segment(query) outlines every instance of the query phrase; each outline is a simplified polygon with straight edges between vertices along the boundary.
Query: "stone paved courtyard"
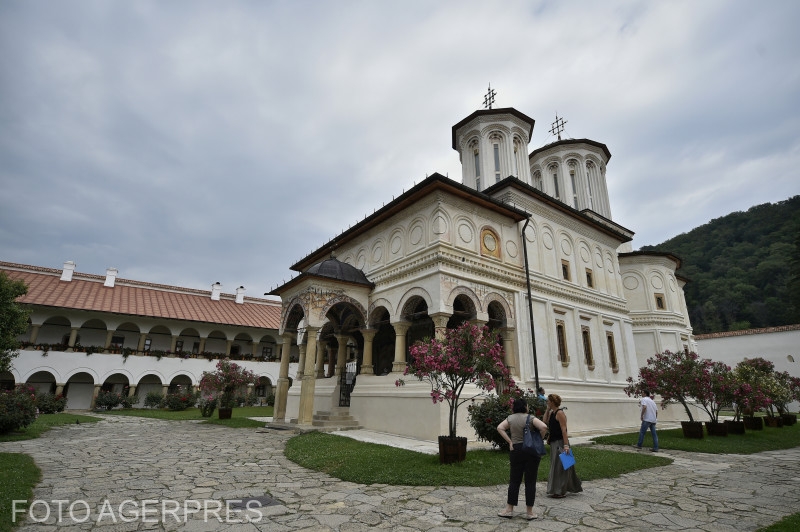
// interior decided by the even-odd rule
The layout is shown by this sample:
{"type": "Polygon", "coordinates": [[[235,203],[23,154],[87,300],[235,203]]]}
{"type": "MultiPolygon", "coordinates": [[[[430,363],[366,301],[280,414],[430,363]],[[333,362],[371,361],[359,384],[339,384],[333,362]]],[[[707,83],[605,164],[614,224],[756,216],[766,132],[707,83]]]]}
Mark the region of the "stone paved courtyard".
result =
{"type": "Polygon", "coordinates": [[[667,450],[662,453],[675,459],[673,465],[631,473],[618,478],[583,483],[584,493],[558,500],[544,497],[545,483],[538,483],[536,509],[544,518],[529,523],[520,515],[506,521],[495,516],[505,502],[506,486],[442,488],[352,484],[300,467],[283,457],[284,442],[293,435],[287,432],[240,430],[205,424],[107,416],[98,423],[65,426],[48,431],[40,439],[0,444],[0,451],[29,453],[42,470],[43,479],[34,492],[34,499],[46,502],[35,504],[32,513],[19,531],[78,530],[128,531],[135,530],[253,530],[276,531],[315,530],[364,531],[372,529],[443,531],[544,530],[668,530],[695,531],[755,530],[800,510],[800,448],[750,455],[701,455],[667,450]],[[234,508],[226,514],[225,501],[242,500],[251,497],[262,497],[248,508],[234,508]],[[85,522],[75,522],[85,519],[87,506],[92,514],[85,522]]]}

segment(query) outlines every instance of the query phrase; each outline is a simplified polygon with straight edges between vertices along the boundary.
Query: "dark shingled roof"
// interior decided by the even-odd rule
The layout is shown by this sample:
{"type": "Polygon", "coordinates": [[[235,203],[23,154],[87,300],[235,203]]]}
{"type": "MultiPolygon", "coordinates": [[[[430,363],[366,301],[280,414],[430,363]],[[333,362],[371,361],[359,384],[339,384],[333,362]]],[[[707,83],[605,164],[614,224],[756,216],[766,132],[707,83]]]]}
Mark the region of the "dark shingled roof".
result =
{"type": "Polygon", "coordinates": [[[363,271],[351,265],[344,263],[333,257],[332,257],[310,267],[305,273],[311,275],[343,281],[351,283],[372,286],[372,284],[367,278],[363,271]]]}

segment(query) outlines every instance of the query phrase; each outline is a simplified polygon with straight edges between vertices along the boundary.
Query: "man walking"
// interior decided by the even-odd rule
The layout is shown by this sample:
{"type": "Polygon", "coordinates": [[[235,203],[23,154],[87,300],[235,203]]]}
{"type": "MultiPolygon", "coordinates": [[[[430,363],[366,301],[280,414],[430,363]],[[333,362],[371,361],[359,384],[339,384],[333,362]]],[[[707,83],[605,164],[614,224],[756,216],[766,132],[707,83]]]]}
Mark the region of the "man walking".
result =
{"type": "Polygon", "coordinates": [[[646,432],[650,430],[653,440],[652,452],[658,452],[659,448],[658,439],[656,431],[657,415],[657,406],[646,390],[640,402],[641,408],[640,416],[641,420],[641,425],[639,437],[636,447],[641,450],[646,432]]]}

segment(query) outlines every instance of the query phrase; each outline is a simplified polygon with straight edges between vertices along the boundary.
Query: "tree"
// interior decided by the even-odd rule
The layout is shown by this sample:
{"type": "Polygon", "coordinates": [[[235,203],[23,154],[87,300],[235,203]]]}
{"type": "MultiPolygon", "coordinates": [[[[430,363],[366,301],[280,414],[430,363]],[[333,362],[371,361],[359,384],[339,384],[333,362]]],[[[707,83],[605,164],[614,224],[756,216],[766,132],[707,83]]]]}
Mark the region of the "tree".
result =
{"type": "Polygon", "coordinates": [[[15,281],[9,278],[4,272],[0,272],[0,372],[9,371],[12,365],[10,361],[18,355],[19,343],[16,337],[27,332],[30,310],[15,301],[27,293],[28,287],[21,281],[15,281]]]}
{"type": "Polygon", "coordinates": [[[639,368],[639,381],[634,381],[632,377],[628,377],[627,382],[629,383],[624,390],[628,396],[641,397],[645,390],[660,395],[662,399],[661,406],[665,409],[669,404],[680,403],[684,408],[690,421],[694,421],[688,402],[692,399],[691,391],[697,387],[697,381],[703,379],[701,364],[697,353],[674,352],[666,351],[655,355],[647,360],[647,366],[639,368]]]}
{"type": "Polygon", "coordinates": [[[773,399],[771,395],[773,386],[771,381],[776,381],[774,374],[774,364],[760,357],[756,357],[739,362],[733,370],[734,375],[738,383],[738,388],[735,394],[737,410],[741,409],[746,414],[752,415],[762,409],[770,409],[773,399]]]}
{"type": "Polygon", "coordinates": [[[692,387],[687,392],[709,416],[711,423],[717,423],[719,419],[719,412],[722,407],[733,402],[733,393],[735,385],[730,366],[718,361],[714,362],[708,359],[701,359],[699,363],[699,369],[698,378],[692,387]]]}
{"type": "Polygon", "coordinates": [[[204,372],[201,378],[199,385],[200,389],[205,392],[216,392],[220,394],[220,408],[231,408],[235,406],[235,393],[241,387],[256,382],[258,378],[253,372],[242,367],[232,362],[228,359],[222,359],[217,363],[215,372],[204,372]]]}
{"type": "MultiPolygon", "coordinates": [[[[457,437],[457,414],[459,406],[473,398],[496,389],[496,379],[509,380],[509,371],[503,362],[503,347],[494,341],[488,327],[481,328],[466,322],[457,328],[446,330],[444,339],[435,338],[425,341],[419,341],[410,348],[410,360],[403,375],[414,375],[421,381],[427,381],[431,387],[431,398],[434,404],[447,401],[449,408],[449,437],[453,438],[457,437]],[[483,391],[470,397],[462,399],[461,395],[466,384],[473,384],[483,391]]],[[[404,379],[398,379],[395,384],[400,387],[405,384],[404,379]]]]}

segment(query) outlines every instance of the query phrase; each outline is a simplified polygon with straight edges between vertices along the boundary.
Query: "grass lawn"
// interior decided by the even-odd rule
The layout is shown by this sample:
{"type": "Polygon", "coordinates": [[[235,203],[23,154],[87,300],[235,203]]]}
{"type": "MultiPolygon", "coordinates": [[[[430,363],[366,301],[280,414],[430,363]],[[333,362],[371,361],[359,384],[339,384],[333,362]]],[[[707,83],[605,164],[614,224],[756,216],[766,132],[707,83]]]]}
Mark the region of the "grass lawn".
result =
{"type": "MultiPolygon", "coordinates": [[[[297,436],[288,441],[285,452],[286,457],[303,467],[323,472],[342,480],[365,484],[375,484],[433,486],[479,486],[507,484],[509,471],[508,454],[500,451],[484,450],[468,451],[466,461],[457,464],[440,465],[438,455],[430,455],[383,445],[362,442],[342,436],[318,432],[312,432],[297,436]]],[[[636,470],[666,465],[672,462],[670,458],[659,456],[601,450],[582,446],[573,448],[580,478],[585,481],[613,477],[636,470]]],[[[543,458],[539,470],[538,480],[546,480],[549,472],[549,455],[543,458]]]]}
{"type": "MultiPolygon", "coordinates": [[[[691,439],[683,437],[682,429],[658,430],[659,448],[714,454],[751,454],[763,451],[786,449],[800,446],[800,424],[779,428],[766,427],[760,431],[746,431],[744,435],[729,435],[725,437],[710,437],[706,435],[701,439],[691,439]]],[[[638,432],[625,434],[595,437],[593,441],[599,444],[631,446],[638,441],[638,432]]],[[[645,438],[644,448],[652,445],[652,440],[648,434],[645,438]]]]}
{"type": "Polygon", "coordinates": [[[209,418],[202,417],[199,409],[191,408],[181,411],[173,411],[161,409],[151,409],[147,408],[137,409],[117,409],[103,412],[104,414],[150,418],[166,420],[201,420],[209,424],[221,425],[233,428],[260,428],[264,426],[265,422],[247,419],[251,417],[272,417],[274,408],[270,406],[254,406],[252,407],[238,407],[232,409],[232,418],[228,420],[218,420],[218,410],[209,418]]]}
{"type": "Polygon", "coordinates": [[[0,442],[7,442],[34,439],[39,437],[43,433],[55,426],[69,424],[74,424],[78,421],[84,423],[99,422],[100,418],[84,415],[65,413],[58,413],[56,414],[43,414],[39,415],[35,422],[24,429],[6,434],[0,435],[0,442]]]}
{"type": "Polygon", "coordinates": [[[770,526],[759,529],[758,532],[795,532],[800,530],[800,512],[786,517],[770,526]]]}

